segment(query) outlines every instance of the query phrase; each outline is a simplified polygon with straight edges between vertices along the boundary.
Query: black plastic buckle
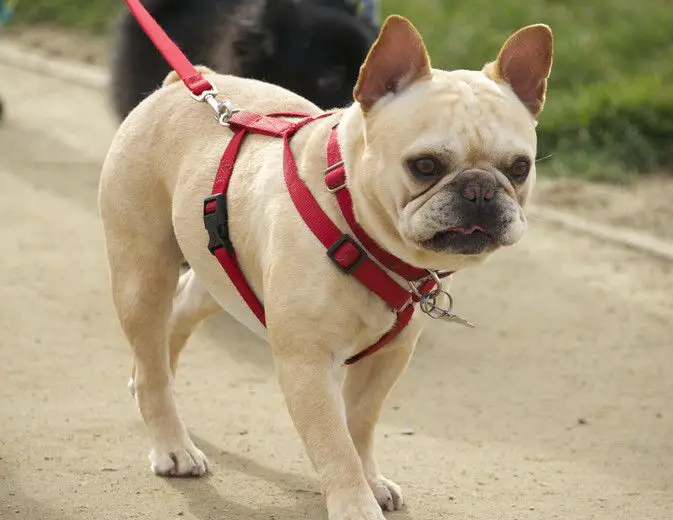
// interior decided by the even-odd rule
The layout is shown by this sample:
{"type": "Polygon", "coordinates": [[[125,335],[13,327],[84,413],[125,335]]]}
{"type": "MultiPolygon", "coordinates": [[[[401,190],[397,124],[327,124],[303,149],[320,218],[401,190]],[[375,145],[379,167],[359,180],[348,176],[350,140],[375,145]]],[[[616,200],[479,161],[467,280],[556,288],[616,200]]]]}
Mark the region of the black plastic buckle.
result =
{"type": "Polygon", "coordinates": [[[341,271],[346,274],[351,274],[367,257],[367,253],[349,234],[345,234],[327,249],[327,255],[337,267],[341,271]],[[350,243],[358,251],[359,256],[351,265],[344,267],[335,257],[337,250],[346,243],[350,243]]]}
{"type": "Polygon", "coordinates": [[[212,255],[219,248],[224,247],[229,254],[233,253],[233,245],[229,237],[227,204],[225,194],[217,194],[204,199],[204,224],[209,236],[208,248],[212,255]],[[208,212],[207,206],[213,202],[215,206],[214,211],[208,212]]]}

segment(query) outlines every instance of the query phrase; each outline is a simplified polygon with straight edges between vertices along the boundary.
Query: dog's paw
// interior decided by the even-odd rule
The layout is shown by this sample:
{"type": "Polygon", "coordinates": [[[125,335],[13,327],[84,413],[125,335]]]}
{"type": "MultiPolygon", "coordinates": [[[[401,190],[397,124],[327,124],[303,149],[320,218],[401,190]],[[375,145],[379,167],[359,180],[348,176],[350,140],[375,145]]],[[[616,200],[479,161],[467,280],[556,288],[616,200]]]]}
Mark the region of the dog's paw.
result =
{"type": "Polygon", "coordinates": [[[328,520],[385,520],[382,509],[377,503],[374,497],[368,489],[361,495],[332,495],[327,497],[328,520]]]}
{"type": "Polygon", "coordinates": [[[352,506],[342,509],[340,512],[336,513],[329,512],[328,516],[328,520],[386,520],[380,507],[370,508],[365,509],[352,506]]]}
{"type": "Polygon", "coordinates": [[[208,462],[206,457],[189,439],[185,444],[158,448],[154,448],[150,454],[151,469],[156,474],[162,476],[202,476],[208,471],[208,462]]]}
{"type": "Polygon", "coordinates": [[[378,476],[378,477],[369,481],[369,484],[376,499],[382,510],[387,511],[401,510],[404,505],[404,499],[401,488],[394,482],[382,476],[378,476]]]}

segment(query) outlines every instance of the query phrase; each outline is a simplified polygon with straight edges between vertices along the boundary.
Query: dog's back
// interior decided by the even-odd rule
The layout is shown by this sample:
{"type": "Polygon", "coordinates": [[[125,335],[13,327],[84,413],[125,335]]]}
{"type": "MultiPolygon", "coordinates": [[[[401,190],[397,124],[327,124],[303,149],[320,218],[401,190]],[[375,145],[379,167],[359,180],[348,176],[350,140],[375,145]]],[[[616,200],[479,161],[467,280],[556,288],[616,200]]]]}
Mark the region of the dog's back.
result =
{"type": "MultiPolygon", "coordinates": [[[[344,105],[350,101],[352,89],[360,67],[376,34],[377,28],[362,17],[355,16],[355,8],[343,0],[220,0],[145,0],[144,5],[192,62],[205,65],[221,73],[263,80],[289,89],[325,108],[344,105]]],[[[131,14],[127,13],[118,21],[116,42],[112,64],[112,101],[117,115],[121,120],[142,100],[158,87],[170,69],[131,14]]]]}

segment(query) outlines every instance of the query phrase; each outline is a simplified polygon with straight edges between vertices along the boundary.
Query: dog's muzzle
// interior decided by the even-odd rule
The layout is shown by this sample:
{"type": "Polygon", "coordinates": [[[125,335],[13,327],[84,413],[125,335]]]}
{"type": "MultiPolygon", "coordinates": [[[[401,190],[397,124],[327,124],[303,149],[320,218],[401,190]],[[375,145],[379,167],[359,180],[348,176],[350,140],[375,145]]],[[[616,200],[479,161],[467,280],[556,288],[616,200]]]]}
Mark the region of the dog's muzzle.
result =
{"type": "Polygon", "coordinates": [[[479,168],[462,171],[446,188],[448,201],[446,205],[447,218],[452,222],[451,226],[439,230],[428,240],[424,241],[423,246],[431,250],[455,254],[477,255],[489,252],[507,243],[508,227],[516,217],[513,202],[498,181],[493,173],[479,168]]]}

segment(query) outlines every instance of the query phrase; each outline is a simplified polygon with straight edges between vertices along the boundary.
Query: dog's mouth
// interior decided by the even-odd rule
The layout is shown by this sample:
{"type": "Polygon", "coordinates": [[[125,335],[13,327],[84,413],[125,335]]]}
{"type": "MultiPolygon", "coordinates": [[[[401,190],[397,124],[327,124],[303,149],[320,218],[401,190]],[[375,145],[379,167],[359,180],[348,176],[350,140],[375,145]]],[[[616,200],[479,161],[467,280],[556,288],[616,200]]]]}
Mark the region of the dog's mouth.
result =
{"type": "Polygon", "coordinates": [[[474,233],[484,233],[486,232],[481,226],[473,225],[467,228],[459,227],[455,227],[444,231],[443,233],[456,233],[464,235],[470,235],[474,233]]]}
{"type": "Polygon", "coordinates": [[[436,251],[468,255],[478,255],[489,251],[496,248],[497,244],[494,236],[481,226],[475,225],[450,228],[436,233],[433,237],[425,241],[423,245],[428,249],[436,251]]]}

